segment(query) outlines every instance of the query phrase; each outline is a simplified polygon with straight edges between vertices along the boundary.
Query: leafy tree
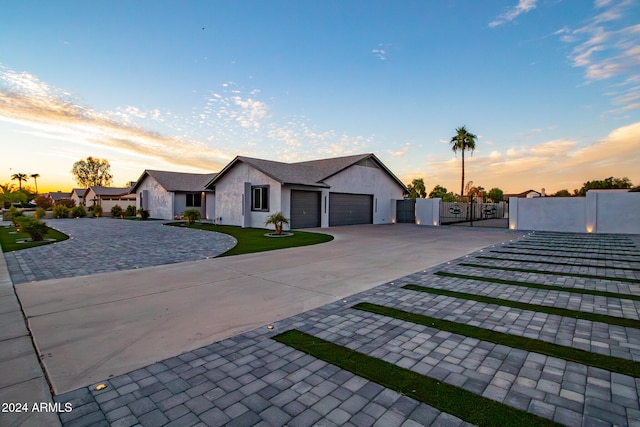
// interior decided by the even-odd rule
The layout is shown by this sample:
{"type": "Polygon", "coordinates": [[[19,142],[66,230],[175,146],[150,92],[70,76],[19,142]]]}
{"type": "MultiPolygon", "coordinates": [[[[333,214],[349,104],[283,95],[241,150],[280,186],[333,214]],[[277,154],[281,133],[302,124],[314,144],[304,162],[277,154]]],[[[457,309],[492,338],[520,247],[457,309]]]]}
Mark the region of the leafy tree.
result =
{"type": "Polygon", "coordinates": [[[628,177],[620,178],[616,178],[610,177],[602,180],[587,181],[580,190],[577,191],[577,195],[581,196],[585,196],[588,190],[593,189],[629,189],[633,187],[631,182],[628,177]]]}
{"type": "Polygon", "coordinates": [[[12,180],[17,180],[19,183],[19,190],[22,190],[22,182],[25,181],[26,183],[27,179],[27,174],[19,173],[15,173],[17,174],[13,174],[11,177],[12,180]]]}
{"type": "Polygon", "coordinates": [[[496,203],[502,201],[504,198],[504,192],[500,188],[494,187],[489,191],[487,195],[489,199],[496,203]]]}
{"type": "Polygon", "coordinates": [[[38,191],[37,180],[40,176],[40,174],[36,173],[35,174],[31,174],[30,177],[34,179],[35,187],[36,187],[35,192],[37,195],[38,191]]]}
{"type": "Polygon", "coordinates": [[[440,198],[442,202],[455,202],[456,200],[455,196],[444,187],[438,185],[437,184],[429,194],[428,198],[440,198]]]}
{"type": "Polygon", "coordinates": [[[38,208],[43,208],[41,209],[47,210],[51,209],[51,208],[53,204],[53,200],[50,198],[44,195],[38,195],[34,200],[35,203],[38,208]]]}
{"type": "Polygon", "coordinates": [[[289,224],[289,219],[286,218],[282,212],[277,212],[267,217],[265,222],[265,226],[273,224],[275,228],[275,233],[278,235],[282,234],[283,226],[285,224],[289,224]]]}
{"type": "Polygon", "coordinates": [[[464,178],[465,174],[464,157],[464,152],[467,150],[471,151],[472,154],[475,149],[475,141],[477,138],[477,136],[469,132],[466,128],[466,126],[461,126],[463,127],[456,128],[456,135],[451,138],[450,142],[452,151],[457,154],[458,151],[461,151],[462,155],[462,168],[461,189],[460,196],[464,195],[464,178]]]}
{"type": "Polygon", "coordinates": [[[417,178],[412,180],[411,184],[407,186],[409,193],[409,198],[413,200],[419,197],[424,199],[426,196],[426,190],[423,178],[417,178]]]}
{"type": "Polygon", "coordinates": [[[86,158],[74,163],[73,167],[71,171],[76,181],[81,187],[100,186],[107,186],[111,184],[113,177],[110,172],[110,163],[106,160],[90,157],[86,158]]]}
{"type": "Polygon", "coordinates": [[[566,189],[562,189],[553,194],[553,196],[558,197],[571,197],[571,193],[566,189]]]}

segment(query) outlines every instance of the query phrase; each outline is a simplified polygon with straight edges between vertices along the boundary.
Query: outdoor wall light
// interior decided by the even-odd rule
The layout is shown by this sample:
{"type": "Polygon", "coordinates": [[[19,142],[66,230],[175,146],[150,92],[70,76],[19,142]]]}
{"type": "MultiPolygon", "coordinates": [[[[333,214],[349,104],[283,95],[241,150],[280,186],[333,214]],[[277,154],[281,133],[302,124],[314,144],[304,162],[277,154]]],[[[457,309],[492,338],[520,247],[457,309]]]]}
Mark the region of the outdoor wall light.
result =
{"type": "Polygon", "coordinates": [[[437,226],[437,221],[434,221],[433,224],[435,226],[437,226]]]}
{"type": "Polygon", "coordinates": [[[592,233],[593,231],[593,227],[591,226],[587,226],[586,230],[587,230],[588,233],[592,233]]]}
{"type": "Polygon", "coordinates": [[[515,226],[513,223],[510,227],[511,230],[515,230],[515,226]]]}
{"type": "Polygon", "coordinates": [[[416,223],[418,225],[420,225],[420,220],[417,220],[416,223]]]}

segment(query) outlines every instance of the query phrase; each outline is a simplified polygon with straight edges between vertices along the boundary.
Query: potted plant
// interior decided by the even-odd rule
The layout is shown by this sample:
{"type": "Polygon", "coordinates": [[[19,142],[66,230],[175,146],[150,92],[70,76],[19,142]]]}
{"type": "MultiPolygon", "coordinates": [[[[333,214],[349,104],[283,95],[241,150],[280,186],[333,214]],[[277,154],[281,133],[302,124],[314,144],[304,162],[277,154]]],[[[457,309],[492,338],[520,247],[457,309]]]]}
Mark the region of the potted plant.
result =
{"type": "Polygon", "coordinates": [[[283,226],[285,224],[289,224],[289,220],[280,212],[276,212],[268,217],[265,222],[265,226],[272,224],[275,226],[275,234],[280,235],[282,234],[283,226]]]}

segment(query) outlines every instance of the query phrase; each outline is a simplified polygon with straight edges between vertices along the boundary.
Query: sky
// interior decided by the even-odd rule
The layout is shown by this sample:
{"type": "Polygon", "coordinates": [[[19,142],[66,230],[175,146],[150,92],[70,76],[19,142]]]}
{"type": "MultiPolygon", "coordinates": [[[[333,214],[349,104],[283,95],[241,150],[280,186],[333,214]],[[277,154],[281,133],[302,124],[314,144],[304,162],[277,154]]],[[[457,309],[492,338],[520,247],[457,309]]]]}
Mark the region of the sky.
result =
{"type": "Polygon", "coordinates": [[[473,156],[465,155],[465,181],[510,193],[545,188],[547,193],[580,187],[588,180],[625,176],[640,185],[640,0],[410,0],[172,1],[160,0],[68,1],[0,0],[0,183],[10,183],[13,173],[38,174],[39,192],[76,188],[71,171],[74,162],[90,156],[109,160],[116,187],[138,179],[145,169],[201,173],[218,172],[237,155],[289,162],[373,152],[405,183],[423,177],[428,193],[436,184],[460,192],[461,156],[451,151],[450,140],[461,125],[478,136],[473,156]]]}

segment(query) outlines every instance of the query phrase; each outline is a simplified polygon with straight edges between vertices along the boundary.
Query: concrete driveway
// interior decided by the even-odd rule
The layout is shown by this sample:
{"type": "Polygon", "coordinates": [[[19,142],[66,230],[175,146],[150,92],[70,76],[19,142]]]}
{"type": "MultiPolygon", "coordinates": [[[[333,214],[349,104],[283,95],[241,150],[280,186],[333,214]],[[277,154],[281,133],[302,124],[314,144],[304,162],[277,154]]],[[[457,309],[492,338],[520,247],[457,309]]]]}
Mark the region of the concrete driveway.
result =
{"type": "Polygon", "coordinates": [[[428,268],[486,246],[522,236],[506,230],[420,227],[406,224],[375,226],[352,226],[312,230],[332,234],[336,239],[326,244],[261,253],[159,266],[141,269],[21,284],[16,287],[38,349],[56,394],[76,389],[200,347],[250,329],[312,309],[410,273],[428,268]]]}

